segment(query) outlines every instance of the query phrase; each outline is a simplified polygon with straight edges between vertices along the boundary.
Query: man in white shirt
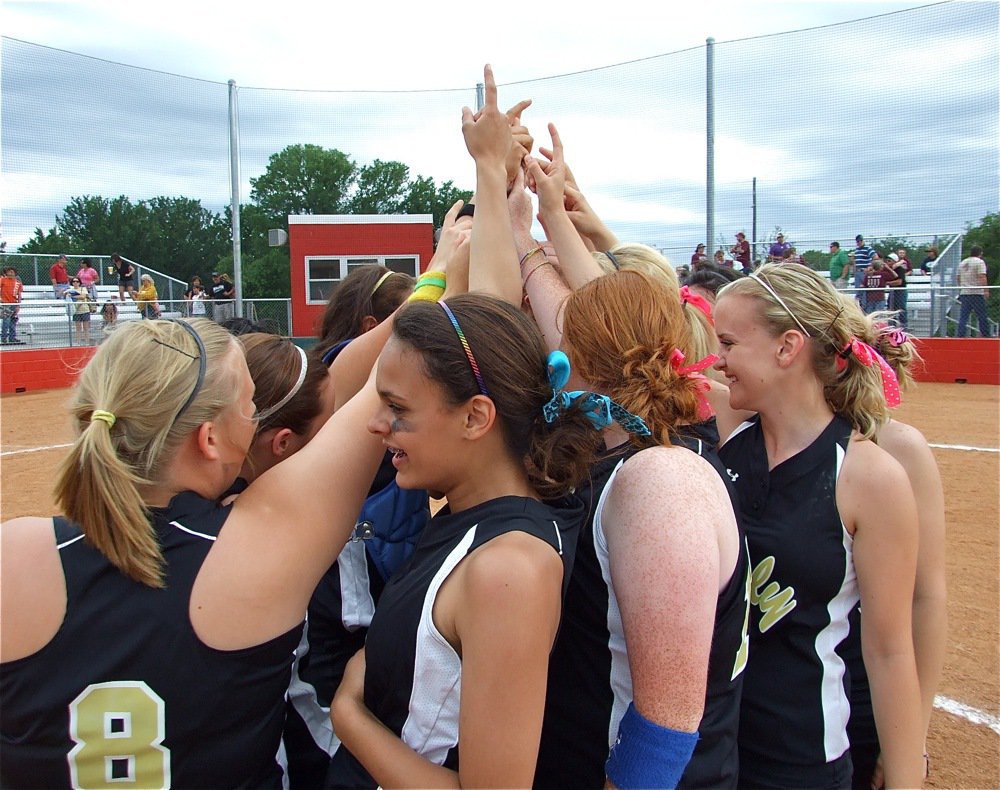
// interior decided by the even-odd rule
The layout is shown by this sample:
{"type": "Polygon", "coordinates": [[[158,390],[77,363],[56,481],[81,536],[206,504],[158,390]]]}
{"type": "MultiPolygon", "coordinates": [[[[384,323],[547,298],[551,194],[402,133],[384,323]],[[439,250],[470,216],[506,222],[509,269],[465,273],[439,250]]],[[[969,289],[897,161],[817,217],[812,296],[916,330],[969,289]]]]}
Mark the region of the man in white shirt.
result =
{"type": "Polygon", "coordinates": [[[960,314],[957,333],[957,337],[965,337],[968,320],[973,311],[977,316],[981,337],[990,337],[986,306],[987,267],[982,257],[982,247],[972,246],[970,257],[965,258],[959,265],[956,274],[956,280],[961,289],[959,294],[960,314]]]}

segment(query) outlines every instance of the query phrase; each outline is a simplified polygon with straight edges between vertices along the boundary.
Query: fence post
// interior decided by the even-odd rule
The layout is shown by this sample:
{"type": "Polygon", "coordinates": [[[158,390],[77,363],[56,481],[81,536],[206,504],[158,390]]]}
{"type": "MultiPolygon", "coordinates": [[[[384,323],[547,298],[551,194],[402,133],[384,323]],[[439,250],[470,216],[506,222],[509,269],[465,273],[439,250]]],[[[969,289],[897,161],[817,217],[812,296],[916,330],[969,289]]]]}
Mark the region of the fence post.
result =
{"type": "Polygon", "coordinates": [[[33,265],[35,285],[42,284],[39,282],[38,265],[38,260],[37,256],[33,256],[33,265]]]}
{"type": "Polygon", "coordinates": [[[285,303],[286,303],[286,315],[288,337],[293,337],[292,324],[292,316],[291,299],[287,299],[285,303]]]}

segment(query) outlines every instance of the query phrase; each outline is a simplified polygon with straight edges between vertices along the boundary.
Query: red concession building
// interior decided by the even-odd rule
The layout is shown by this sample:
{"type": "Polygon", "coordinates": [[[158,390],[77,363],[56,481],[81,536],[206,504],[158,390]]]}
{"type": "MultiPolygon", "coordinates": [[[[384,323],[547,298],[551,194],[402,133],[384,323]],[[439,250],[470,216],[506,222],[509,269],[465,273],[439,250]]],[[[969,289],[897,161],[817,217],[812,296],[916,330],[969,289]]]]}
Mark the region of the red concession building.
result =
{"type": "Polygon", "coordinates": [[[414,276],[424,270],[433,254],[433,219],[431,214],[414,215],[292,215],[288,217],[291,281],[292,335],[298,337],[314,336],[329,296],[338,283],[354,268],[368,264],[377,264],[414,276]]]}

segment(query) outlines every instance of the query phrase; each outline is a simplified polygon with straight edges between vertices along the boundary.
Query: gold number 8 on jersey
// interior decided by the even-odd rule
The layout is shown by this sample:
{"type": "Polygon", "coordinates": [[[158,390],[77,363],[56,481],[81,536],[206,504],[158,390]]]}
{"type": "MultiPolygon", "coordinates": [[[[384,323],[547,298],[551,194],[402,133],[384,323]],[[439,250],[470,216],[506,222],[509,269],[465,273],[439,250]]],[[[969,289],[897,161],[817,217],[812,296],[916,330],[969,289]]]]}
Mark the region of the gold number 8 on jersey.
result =
{"type": "Polygon", "coordinates": [[[73,788],[165,788],[170,786],[169,749],[161,745],[165,734],[165,704],[143,681],[115,681],[90,685],[69,705],[70,721],[69,734],[75,745],[67,756],[73,788]]]}

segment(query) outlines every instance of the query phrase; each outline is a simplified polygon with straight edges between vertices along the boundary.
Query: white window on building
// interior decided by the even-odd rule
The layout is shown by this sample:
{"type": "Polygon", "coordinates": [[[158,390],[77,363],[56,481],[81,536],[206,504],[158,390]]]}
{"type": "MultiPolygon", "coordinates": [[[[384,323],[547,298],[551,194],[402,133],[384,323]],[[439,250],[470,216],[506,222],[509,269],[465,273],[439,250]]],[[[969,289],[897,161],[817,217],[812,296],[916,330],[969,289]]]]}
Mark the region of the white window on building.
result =
{"type": "Polygon", "coordinates": [[[370,255],[368,256],[310,256],[305,258],[306,299],[308,304],[325,304],[340,281],[356,268],[366,265],[381,265],[391,270],[416,277],[419,272],[419,255],[398,255],[386,256],[370,255]]]}

